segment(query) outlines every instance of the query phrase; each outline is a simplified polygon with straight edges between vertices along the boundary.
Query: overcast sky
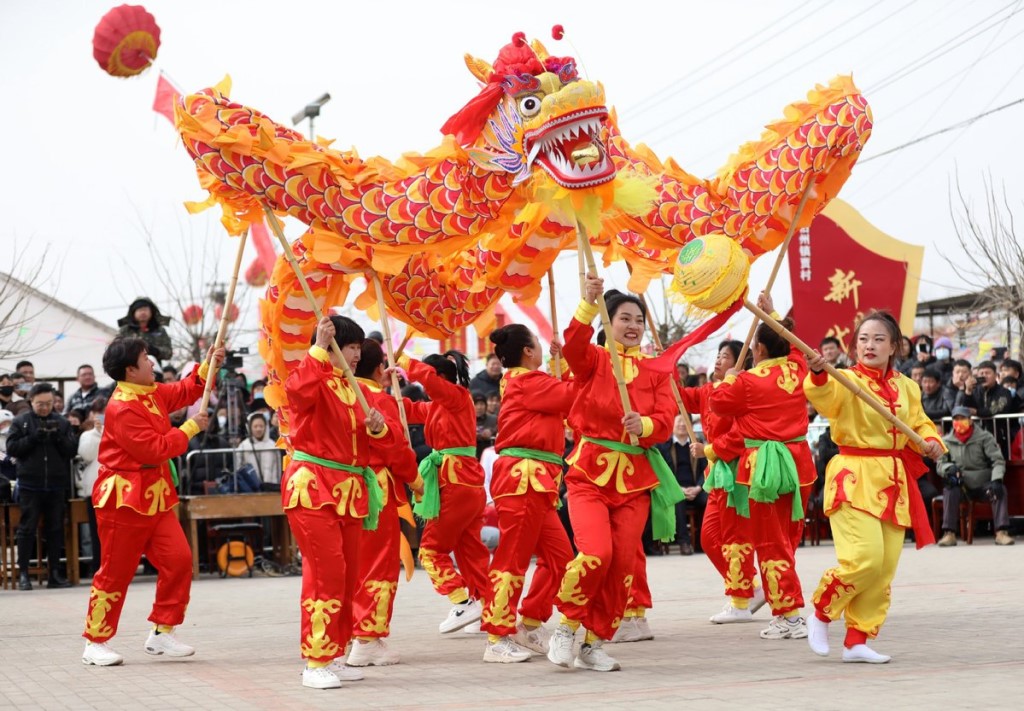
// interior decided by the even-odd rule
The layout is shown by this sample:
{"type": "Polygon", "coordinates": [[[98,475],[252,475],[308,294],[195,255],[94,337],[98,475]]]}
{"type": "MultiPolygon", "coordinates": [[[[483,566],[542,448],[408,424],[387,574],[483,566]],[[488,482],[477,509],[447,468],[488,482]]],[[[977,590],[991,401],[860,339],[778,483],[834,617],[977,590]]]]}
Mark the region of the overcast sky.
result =
{"type": "MultiPolygon", "coordinates": [[[[208,86],[229,72],[234,80],[233,99],[258,108],[282,123],[325,90],[333,96],[317,124],[317,133],[367,156],[429,150],[439,142],[439,126],[477,90],[461,59],[467,50],[490,61],[516,30],[539,37],[555,52],[575,55],[591,79],[602,81],[628,141],[643,142],[696,175],[710,176],[734,150],[815,85],[850,72],[872,106],[875,125],[864,159],[1024,96],[1024,2],[941,0],[758,2],[397,2],[379,3],[151,0],[145,3],[163,30],[157,64],[188,92],[208,86]],[[552,24],[562,23],[574,47],[549,41],[552,24]]],[[[146,229],[160,242],[167,267],[183,274],[187,254],[198,254],[202,243],[219,252],[221,279],[229,273],[233,251],[214,213],[188,216],[181,202],[203,198],[190,161],[169,124],[150,110],[158,71],[125,81],[106,76],[91,57],[94,26],[113,3],[1,0],[0,10],[0,86],[4,168],[0,176],[6,211],[0,234],[5,253],[15,245],[57,261],[59,277],[50,284],[58,298],[105,322],[114,322],[131,299],[144,291],[163,305],[170,301],[155,279],[153,261],[142,243],[146,229]]],[[[946,192],[955,174],[977,202],[983,199],[982,175],[1006,184],[1018,209],[1022,192],[1020,132],[1022,105],[856,168],[841,195],[885,233],[926,246],[921,300],[965,291],[940,254],[956,254],[946,192]]],[[[558,297],[567,314],[577,299],[574,256],[562,261],[558,297]]],[[[780,279],[775,299],[782,312],[788,304],[788,280],[780,279]]],[[[762,259],[751,283],[763,282],[771,265],[762,259]]],[[[626,283],[622,267],[608,272],[608,282],[626,283]]],[[[291,222],[289,237],[301,235],[301,225],[291,222]]]]}

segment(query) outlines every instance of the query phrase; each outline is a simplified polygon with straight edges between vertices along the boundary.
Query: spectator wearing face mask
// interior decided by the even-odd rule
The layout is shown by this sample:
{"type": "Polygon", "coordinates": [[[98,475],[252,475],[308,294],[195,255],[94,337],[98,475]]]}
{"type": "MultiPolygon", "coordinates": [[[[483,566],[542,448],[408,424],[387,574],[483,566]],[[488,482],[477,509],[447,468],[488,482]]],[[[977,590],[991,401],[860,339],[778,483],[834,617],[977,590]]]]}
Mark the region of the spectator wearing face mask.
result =
{"type": "Polygon", "coordinates": [[[948,383],[951,377],[954,364],[952,357],[952,351],[953,345],[950,338],[944,336],[936,339],[934,349],[934,355],[935,361],[930,367],[936,369],[939,373],[943,383],[948,383]]]}
{"type": "Polygon", "coordinates": [[[240,467],[248,465],[254,469],[263,484],[279,488],[280,484],[282,457],[274,441],[270,438],[267,417],[261,412],[255,412],[248,417],[248,426],[249,436],[240,443],[236,450],[235,466],[240,467]]]}
{"type": "Polygon", "coordinates": [[[16,393],[14,382],[9,374],[0,374],[0,409],[9,411],[12,404],[20,398],[16,393]]]}

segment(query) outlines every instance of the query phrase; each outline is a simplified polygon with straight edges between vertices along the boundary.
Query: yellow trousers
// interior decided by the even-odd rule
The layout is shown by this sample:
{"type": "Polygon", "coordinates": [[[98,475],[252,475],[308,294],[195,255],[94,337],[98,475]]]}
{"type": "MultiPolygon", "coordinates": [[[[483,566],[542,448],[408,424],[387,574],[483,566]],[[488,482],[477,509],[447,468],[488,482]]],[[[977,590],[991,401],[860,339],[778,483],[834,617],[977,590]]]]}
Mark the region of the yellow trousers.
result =
{"type": "Polygon", "coordinates": [[[839,565],[825,572],[813,597],[814,605],[819,618],[831,620],[844,616],[848,630],[856,630],[870,637],[875,637],[885,620],[890,603],[890,585],[895,575],[903,545],[905,529],[844,504],[829,516],[839,565]]]}

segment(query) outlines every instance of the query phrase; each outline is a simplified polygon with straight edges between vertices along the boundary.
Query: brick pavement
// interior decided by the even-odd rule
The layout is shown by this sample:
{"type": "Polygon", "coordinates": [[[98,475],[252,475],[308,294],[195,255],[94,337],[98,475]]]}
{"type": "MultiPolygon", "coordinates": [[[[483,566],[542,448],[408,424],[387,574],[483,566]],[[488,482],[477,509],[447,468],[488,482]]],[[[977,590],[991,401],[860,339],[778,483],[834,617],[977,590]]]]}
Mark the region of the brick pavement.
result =
{"type": "MultiPolygon", "coordinates": [[[[151,658],[142,651],[154,581],[143,578],[130,589],[115,647],[127,657],[124,667],[96,668],[80,664],[82,625],[88,586],[56,591],[0,591],[0,709],[328,709],[345,708],[430,709],[574,708],[631,709],[687,708],[818,709],[864,708],[870,704],[896,709],[975,708],[1022,708],[1024,701],[1024,625],[1019,614],[1024,573],[1024,545],[997,549],[988,538],[970,547],[916,551],[907,545],[894,588],[892,615],[875,647],[895,657],[888,666],[842,665],[836,654],[825,660],[811,654],[804,641],[764,641],[756,635],[767,618],[762,610],[757,624],[714,627],[706,619],[723,604],[714,570],[702,556],[652,558],[649,569],[657,607],[649,613],[656,641],[608,647],[623,665],[623,672],[606,674],[558,669],[541,657],[520,665],[486,665],[480,661],[484,637],[457,634],[442,638],[435,629],[448,608],[419,570],[412,582],[400,584],[392,641],[404,658],[399,666],[367,669],[365,680],[331,691],[303,689],[297,660],[299,578],[203,579],[193,586],[193,600],[180,636],[199,650],[191,660],[151,658]]],[[[798,552],[798,570],[809,595],[823,569],[832,564],[834,552],[828,545],[798,552]]],[[[842,645],[838,625],[832,635],[833,648],[842,645]]]]}

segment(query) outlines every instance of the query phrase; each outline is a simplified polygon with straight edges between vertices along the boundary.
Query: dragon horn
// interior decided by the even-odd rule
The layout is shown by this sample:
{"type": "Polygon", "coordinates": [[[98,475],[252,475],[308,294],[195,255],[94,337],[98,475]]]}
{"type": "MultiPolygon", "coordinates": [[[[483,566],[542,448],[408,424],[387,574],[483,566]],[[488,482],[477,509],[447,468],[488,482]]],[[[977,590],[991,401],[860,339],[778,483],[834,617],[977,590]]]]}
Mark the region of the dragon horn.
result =
{"type": "Polygon", "coordinates": [[[494,71],[492,65],[484,60],[475,57],[468,53],[464,55],[465,63],[470,72],[480,81],[486,84],[494,71]]]}
{"type": "Polygon", "coordinates": [[[537,57],[542,63],[550,56],[548,51],[545,46],[541,43],[539,39],[534,39],[530,45],[537,57]]]}

